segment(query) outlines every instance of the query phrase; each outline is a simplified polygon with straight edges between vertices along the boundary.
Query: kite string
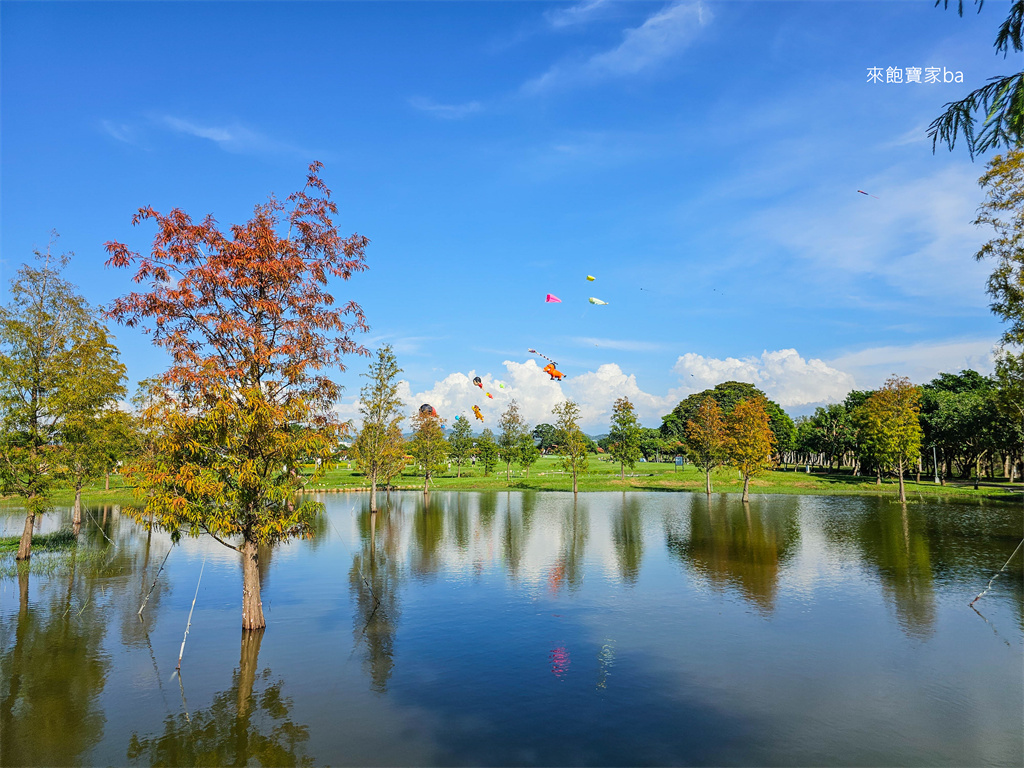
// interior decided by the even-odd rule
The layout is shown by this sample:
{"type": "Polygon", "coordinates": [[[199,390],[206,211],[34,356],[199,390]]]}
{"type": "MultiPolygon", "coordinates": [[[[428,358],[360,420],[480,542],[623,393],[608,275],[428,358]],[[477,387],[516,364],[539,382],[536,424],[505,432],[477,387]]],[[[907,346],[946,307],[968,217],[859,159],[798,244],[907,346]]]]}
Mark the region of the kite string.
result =
{"type": "Polygon", "coordinates": [[[199,590],[208,552],[204,553],[204,559],[197,584],[197,587],[190,611],[186,628],[179,654],[178,663],[176,669],[179,673],[180,678],[180,669],[184,648],[191,625],[192,617],[199,590]]]}
{"type": "Polygon", "coordinates": [[[1004,572],[1007,566],[1024,544],[1024,539],[1022,539],[1004,565],[993,575],[984,591],[982,592],[969,603],[969,606],[973,607],[974,603],[978,601],[982,597],[989,592],[994,582],[999,575],[1004,572]]]}

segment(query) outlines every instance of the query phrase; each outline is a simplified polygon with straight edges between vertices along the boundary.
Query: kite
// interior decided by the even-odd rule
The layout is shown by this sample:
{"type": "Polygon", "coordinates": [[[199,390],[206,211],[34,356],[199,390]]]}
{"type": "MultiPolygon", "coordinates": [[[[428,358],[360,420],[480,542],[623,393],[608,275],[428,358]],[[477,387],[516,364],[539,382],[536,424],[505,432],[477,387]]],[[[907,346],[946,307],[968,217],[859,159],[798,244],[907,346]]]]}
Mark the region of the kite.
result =
{"type": "Polygon", "coordinates": [[[504,384],[499,383],[499,388],[504,388],[504,384]]]}
{"type": "Polygon", "coordinates": [[[561,303],[560,299],[552,294],[548,293],[545,298],[546,303],[561,303]]]}
{"type": "Polygon", "coordinates": [[[595,279],[595,277],[590,275],[587,275],[586,279],[588,280],[586,281],[594,281],[595,279]]]}
{"type": "Polygon", "coordinates": [[[478,376],[472,380],[472,383],[482,389],[483,389],[482,385],[482,381],[480,377],[478,376]]]}
{"type": "Polygon", "coordinates": [[[864,195],[869,196],[875,199],[879,199],[878,197],[872,194],[866,192],[862,190],[857,190],[857,192],[864,195]]]}
{"type": "Polygon", "coordinates": [[[486,393],[485,393],[488,398],[493,399],[493,395],[492,397],[491,393],[488,392],[486,393]]]}
{"type": "Polygon", "coordinates": [[[541,370],[549,375],[551,380],[560,380],[564,377],[563,373],[557,370],[554,363],[550,363],[541,370]]]}
{"type": "Polygon", "coordinates": [[[419,408],[419,413],[436,417],[438,416],[437,411],[430,404],[424,403],[419,408]]]}
{"type": "Polygon", "coordinates": [[[600,305],[606,305],[609,303],[593,297],[589,297],[589,301],[591,304],[600,305]]]}
{"type": "Polygon", "coordinates": [[[475,417],[481,421],[485,420],[478,405],[473,405],[473,410],[475,417]]]}
{"type": "Polygon", "coordinates": [[[543,358],[556,365],[558,364],[555,361],[540,353],[536,350],[531,348],[527,351],[534,354],[535,354],[543,358]]]}

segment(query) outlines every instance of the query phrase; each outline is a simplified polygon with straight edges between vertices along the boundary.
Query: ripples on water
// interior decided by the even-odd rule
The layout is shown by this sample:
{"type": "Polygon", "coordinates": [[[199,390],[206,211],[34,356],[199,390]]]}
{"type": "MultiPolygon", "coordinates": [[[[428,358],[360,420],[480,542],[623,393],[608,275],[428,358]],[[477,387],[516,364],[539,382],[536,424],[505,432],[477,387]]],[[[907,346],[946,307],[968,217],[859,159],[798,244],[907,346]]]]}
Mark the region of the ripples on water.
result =
{"type": "MultiPolygon", "coordinates": [[[[967,605],[1021,540],[1020,506],[927,501],[902,506],[884,498],[756,496],[748,506],[727,495],[616,493],[514,493],[395,494],[372,519],[364,495],[329,495],[315,539],[260,552],[267,631],[242,635],[240,628],[241,573],[236,554],[209,540],[186,540],[170,554],[160,578],[155,574],[171,543],[161,534],[148,535],[113,509],[92,509],[97,522],[83,533],[79,563],[37,554],[38,575],[17,577],[6,559],[0,597],[0,765],[138,764],[561,765],[934,765],[1021,765],[1024,608],[1020,556],[973,612],[967,605]],[[203,560],[206,564],[179,679],[171,677],[203,560]],[[157,585],[141,620],[135,614],[155,579],[157,585]]],[[[8,533],[20,532],[22,517],[10,510],[2,519],[8,533]]],[[[47,515],[44,525],[55,529],[69,513],[47,515]]]]}

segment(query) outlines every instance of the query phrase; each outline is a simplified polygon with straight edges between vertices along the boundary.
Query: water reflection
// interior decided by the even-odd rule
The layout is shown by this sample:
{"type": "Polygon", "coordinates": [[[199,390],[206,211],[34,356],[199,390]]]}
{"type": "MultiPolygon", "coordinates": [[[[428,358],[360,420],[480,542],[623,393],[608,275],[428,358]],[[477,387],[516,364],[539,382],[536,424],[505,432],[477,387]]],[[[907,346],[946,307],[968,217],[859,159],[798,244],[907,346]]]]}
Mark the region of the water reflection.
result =
{"type": "Polygon", "coordinates": [[[360,652],[371,689],[380,693],[386,692],[394,665],[394,641],[401,610],[399,595],[402,579],[402,571],[399,558],[400,532],[398,516],[389,500],[376,512],[363,511],[358,520],[361,548],[355,553],[349,574],[350,590],[355,599],[356,607],[353,625],[353,633],[356,646],[353,652],[360,652]]]}
{"type": "Polygon", "coordinates": [[[621,505],[613,520],[613,535],[620,574],[625,583],[632,585],[636,580],[639,573],[644,551],[641,504],[637,496],[624,493],[621,505]]]}
{"type": "Polygon", "coordinates": [[[935,590],[928,521],[920,511],[919,506],[887,502],[858,508],[856,514],[837,519],[829,530],[831,539],[836,542],[853,543],[858,549],[864,562],[874,570],[882,586],[885,597],[893,606],[899,626],[907,635],[924,640],[933,633],[936,617],[935,590]]]}
{"type": "Polygon", "coordinates": [[[574,496],[572,502],[564,504],[561,523],[561,546],[557,557],[549,575],[549,589],[552,594],[557,594],[563,585],[567,584],[570,592],[576,591],[583,584],[585,555],[590,534],[590,522],[587,501],[574,496]]]}
{"type": "Polygon", "coordinates": [[[773,499],[770,508],[760,499],[744,504],[724,495],[708,496],[693,495],[690,508],[688,536],[672,526],[666,531],[668,551],[717,589],[736,592],[764,613],[769,614],[774,610],[781,568],[791,556],[799,539],[797,498],[773,499]]]}
{"type": "Polygon", "coordinates": [[[938,503],[902,506],[880,499],[761,497],[744,506],[735,497],[674,494],[443,493],[393,493],[373,516],[361,496],[331,496],[317,539],[260,553],[266,601],[276,608],[269,630],[237,640],[238,561],[226,555],[207,567],[187,653],[185,708],[168,675],[177,656],[206,542],[187,540],[171,553],[167,570],[156,579],[169,539],[135,526],[115,510],[92,509],[80,545],[91,558],[43,576],[9,572],[0,605],[0,763],[5,764],[516,764],[1020,764],[1021,569],[1012,568],[979,605],[991,627],[965,606],[1019,542],[1020,508],[938,503]],[[140,622],[136,611],[155,580],[156,588],[140,622]],[[727,599],[706,600],[708,587],[727,599]]]}
{"type": "Polygon", "coordinates": [[[132,734],[126,753],[127,759],[138,764],[182,766],[219,766],[256,764],[266,766],[313,765],[313,759],[305,753],[305,744],[309,738],[309,727],[294,722],[291,716],[292,700],[283,694],[283,680],[274,678],[269,667],[258,673],[258,658],[264,631],[242,632],[239,666],[233,674],[231,687],[214,696],[212,704],[205,709],[166,716],[162,733],[140,736],[138,732],[132,734]]]}

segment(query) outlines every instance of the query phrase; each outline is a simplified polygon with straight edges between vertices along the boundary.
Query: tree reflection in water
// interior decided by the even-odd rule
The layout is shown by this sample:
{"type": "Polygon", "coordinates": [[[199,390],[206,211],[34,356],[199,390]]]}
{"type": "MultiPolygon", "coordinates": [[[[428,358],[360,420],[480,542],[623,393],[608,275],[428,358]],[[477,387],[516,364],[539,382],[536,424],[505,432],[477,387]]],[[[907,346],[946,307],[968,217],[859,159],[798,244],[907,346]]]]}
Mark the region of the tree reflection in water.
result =
{"type": "Polygon", "coordinates": [[[575,591],[582,585],[584,577],[585,553],[589,534],[590,522],[586,502],[580,502],[576,496],[566,504],[561,523],[561,549],[549,577],[549,588],[552,594],[557,594],[563,583],[568,584],[570,591],[575,591]]]}
{"type": "Polygon", "coordinates": [[[365,509],[359,516],[358,523],[362,546],[354,555],[349,575],[350,589],[356,603],[353,630],[356,647],[362,649],[363,667],[369,677],[371,689],[380,693],[386,692],[394,665],[394,640],[401,611],[399,592],[402,580],[402,569],[399,561],[400,531],[396,513],[388,501],[380,511],[372,513],[365,509]]]}
{"type": "Polygon", "coordinates": [[[8,621],[0,632],[0,738],[0,765],[69,765],[81,762],[84,755],[102,740],[106,720],[99,702],[109,672],[110,656],[101,652],[107,624],[102,598],[102,578],[112,579],[122,569],[116,564],[94,564],[76,568],[73,562],[66,576],[38,579],[53,594],[38,597],[34,605],[29,602],[29,570],[19,569],[19,611],[12,643],[8,621]],[[81,576],[79,590],[75,590],[77,576],[81,576]]]}
{"type": "Polygon", "coordinates": [[[799,538],[797,499],[775,499],[770,512],[755,501],[744,503],[726,496],[706,497],[695,495],[690,510],[690,529],[688,537],[670,527],[667,532],[667,546],[670,554],[705,578],[716,588],[736,591],[765,614],[773,612],[781,567],[791,555],[799,538]]]}
{"type": "Polygon", "coordinates": [[[927,520],[912,506],[880,500],[875,504],[861,508],[863,512],[831,527],[828,533],[833,540],[855,543],[864,561],[876,571],[887,599],[893,604],[897,620],[902,630],[911,637],[925,639],[933,633],[936,613],[933,574],[927,520]]]}
{"type": "Polygon", "coordinates": [[[644,552],[643,531],[640,500],[635,496],[623,492],[621,505],[612,522],[612,534],[621,577],[625,583],[631,586],[635,583],[638,577],[644,552]]]}
{"type": "Polygon", "coordinates": [[[242,632],[239,669],[234,672],[231,687],[215,696],[211,705],[206,709],[166,717],[162,734],[142,736],[133,732],[127,752],[127,759],[138,764],[180,766],[216,766],[257,764],[265,766],[312,765],[313,759],[303,753],[309,736],[307,726],[296,724],[290,718],[292,700],[282,695],[283,680],[273,680],[269,668],[258,674],[258,657],[263,630],[242,632]]]}

